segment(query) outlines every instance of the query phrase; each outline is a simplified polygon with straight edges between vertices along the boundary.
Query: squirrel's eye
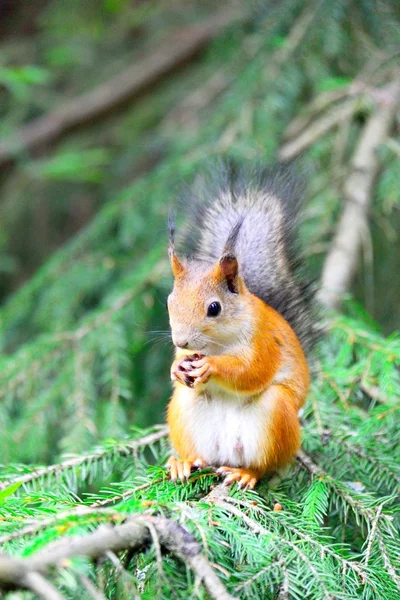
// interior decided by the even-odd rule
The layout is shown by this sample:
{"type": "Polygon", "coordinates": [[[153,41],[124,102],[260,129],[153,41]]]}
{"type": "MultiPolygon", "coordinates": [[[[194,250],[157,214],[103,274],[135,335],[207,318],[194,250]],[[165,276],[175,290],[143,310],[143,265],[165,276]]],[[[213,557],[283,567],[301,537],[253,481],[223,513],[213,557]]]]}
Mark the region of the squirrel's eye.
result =
{"type": "Polygon", "coordinates": [[[221,304],[218,302],[213,302],[208,306],[207,315],[209,317],[215,317],[219,315],[221,311],[221,304]]]}

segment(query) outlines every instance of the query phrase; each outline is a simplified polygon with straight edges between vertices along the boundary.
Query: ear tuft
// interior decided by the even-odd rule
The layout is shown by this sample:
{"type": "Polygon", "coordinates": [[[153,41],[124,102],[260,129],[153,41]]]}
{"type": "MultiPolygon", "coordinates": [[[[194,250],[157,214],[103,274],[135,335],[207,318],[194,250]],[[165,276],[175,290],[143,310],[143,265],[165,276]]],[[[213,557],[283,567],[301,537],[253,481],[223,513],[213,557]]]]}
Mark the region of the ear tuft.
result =
{"type": "Polygon", "coordinates": [[[178,277],[186,270],[184,265],[175,254],[175,220],[174,215],[170,211],[168,220],[169,240],[169,244],[168,251],[171,267],[174,277],[178,277]]]}
{"type": "Polygon", "coordinates": [[[172,251],[171,253],[170,251],[170,261],[172,272],[174,276],[174,277],[178,277],[182,275],[183,274],[185,270],[185,266],[184,265],[179,259],[176,254],[172,251]]]}
{"type": "Polygon", "coordinates": [[[237,281],[238,271],[238,263],[236,258],[232,253],[227,253],[222,256],[219,261],[219,266],[224,279],[225,279],[228,286],[229,291],[233,293],[238,293],[237,281]]]}

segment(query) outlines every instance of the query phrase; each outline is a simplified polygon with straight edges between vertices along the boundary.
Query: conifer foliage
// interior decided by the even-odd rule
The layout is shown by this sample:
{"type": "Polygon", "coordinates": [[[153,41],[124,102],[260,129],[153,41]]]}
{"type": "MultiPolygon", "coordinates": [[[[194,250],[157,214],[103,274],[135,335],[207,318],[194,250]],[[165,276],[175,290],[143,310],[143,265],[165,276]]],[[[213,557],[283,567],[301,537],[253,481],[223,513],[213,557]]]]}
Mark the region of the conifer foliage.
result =
{"type": "MultiPolygon", "coordinates": [[[[342,196],[354,170],[351,165],[370,118],[396,99],[398,5],[342,0],[300,3],[288,1],[280,3],[255,3],[249,12],[247,3],[195,63],[176,73],[173,82],[164,81],[112,121],[84,134],[85,143],[94,148],[115,134],[116,146],[89,158],[75,136],[54,149],[52,159],[18,158],[12,177],[35,172],[48,194],[54,192],[54,172],[62,179],[79,169],[83,178],[102,166],[110,151],[117,172],[123,172],[125,155],[138,167],[140,146],[148,159],[154,146],[163,150],[150,169],[109,193],[110,181],[97,180],[106,202],[89,224],[57,252],[0,308],[1,340],[0,367],[0,593],[14,597],[53,599],[114,598],[317,599],[398,599],[400,586],[399,495],[400,488],[399,443],[400,339],[397,333],[385,337],[359,304],[349,303],[325,323],[326,332],[311,358],[313,383],[302,417],[302,449],[288,468],[261,482],[253,492],[225,488],[211,469],[193,472],[188,484],[172,484],[164,466],[169,453],[168,432],[162,422],[169,391],[167,384],[171,357],[165,301],[171,283],[166,255],[166,217],[182,183],[192,181],[210,158],[229,157],[233,162],[290,160],[302,153],[309,180],[302,232],[311,268],[318,277],[338,222],[342,196]],[[129,123],[139,127],[128,141],[124,132],[129,123]],[[68,144],[77,144],[71,168],[68,144]]],[[[398,209],[398,143],[391,137],[396,117],[373,155],[379,158],[379,173],[371,191],[369,207],[379,227],[388,232],[398,209]]],[[[135,16],[145,27],[157,26],[166,14],[163,2],[147,12],[137,6],[135,16]]],[[[369,304],[373,266],[365,252],[363,273],[366,284],[353,289],[359,299],[369,304]]],[[[186,19],[197,22],[216,7],[193,1],[186,19]]],[[[96,61],[105,61],[100,46],[88,37],[96,61]]],[[[123,2],[113,25],[123,30],[123,2]]],[[[66,63],[64,77],[71,77],[66,63]]]]}

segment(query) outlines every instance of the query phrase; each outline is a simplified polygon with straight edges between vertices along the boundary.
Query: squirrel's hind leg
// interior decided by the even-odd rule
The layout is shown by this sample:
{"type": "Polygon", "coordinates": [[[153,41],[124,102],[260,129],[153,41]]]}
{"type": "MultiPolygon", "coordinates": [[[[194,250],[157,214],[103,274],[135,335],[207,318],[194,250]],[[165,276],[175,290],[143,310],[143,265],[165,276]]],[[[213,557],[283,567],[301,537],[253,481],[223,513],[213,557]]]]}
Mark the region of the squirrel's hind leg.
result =
{"type": "Polygon", "coordinates": [[[254,489],[255,486],[262,474],[262,472],[254,469],[238,468],[226,466],[222,466],[217,469],[217,473],[224,477],[224,485],[228,486],[237,481],[239,488],[250,489],[254,489]]]}
{"type": "Polygon", "coordinates": [[[171,456],[167,462],[167,468],[170,474],[170,478],[174,483],[178,479],[182,482],[189,479],[192,469],[201,469],[206,467],[208,465],[200,458],[195,458],[194,460],[186,459],[179,459],[175,457],[171,456]]]}

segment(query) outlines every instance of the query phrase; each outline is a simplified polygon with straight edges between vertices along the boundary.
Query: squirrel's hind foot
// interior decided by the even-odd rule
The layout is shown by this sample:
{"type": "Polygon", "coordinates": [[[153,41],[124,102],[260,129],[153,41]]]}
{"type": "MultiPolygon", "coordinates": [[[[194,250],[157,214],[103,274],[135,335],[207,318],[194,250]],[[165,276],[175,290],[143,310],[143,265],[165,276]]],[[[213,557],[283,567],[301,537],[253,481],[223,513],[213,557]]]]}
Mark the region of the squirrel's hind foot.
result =
{"type": "Polygon", "coordinates": [[[206,467],[207,465],[201,458],[197,458],[193,460],[188,460],[178,459],[174,457],[170,457],[167,462],[166,466],[170,474],[171,481],[176,482],[178,479],[182,482],[186,481],[189,479],[192,469],[201,469],[206,467]]]}
{"type": "Polygon", "coordinates": [[[260,476],[259,472],[255,470],[242,468],[237,468],[226,466],[221,466],[215,472],[220,475],[224,478],[224,485],[228,486],[236,482],[238,483],[238,487],[247,490],[253,490],[260,476]]]}

